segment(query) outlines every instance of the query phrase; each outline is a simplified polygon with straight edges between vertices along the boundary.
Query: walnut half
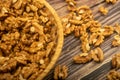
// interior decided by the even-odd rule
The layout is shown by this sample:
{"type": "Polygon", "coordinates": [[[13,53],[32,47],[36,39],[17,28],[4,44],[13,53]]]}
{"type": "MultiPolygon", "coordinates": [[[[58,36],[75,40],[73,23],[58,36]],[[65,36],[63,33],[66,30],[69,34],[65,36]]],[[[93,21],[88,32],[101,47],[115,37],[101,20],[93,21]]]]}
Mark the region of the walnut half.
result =
{"type": "Polygon", "coordinates": [[[120,53],[116,54],[115,55],[112,59],[112,67],[118,69],[120,69],[120,53]]]}
{"type": "Polygon", "coordinates": [[[107,75],[107,80],[120,80],[120,72],[113,70],[111,70],[107,75]]]}
{"type": "Polygon", "coordinates": [[[103,15],[107,15],[108,13],[108,9],[102,6],[99,8],[99,10],[103,15]]]}
{"type": "Polygon", "coordinates": [[[112,46],[120,46],[120,35],[116,35],[115,34],[114,39],[112,42],[112,46]]]}
{"type": "Polygon", "coordinates": [[[68,67],[64,65],[64,66],[59,65],[57,66],[56,67],[54,71],[54,79],[56,80],[60,80],[58,79],[62,80],[61,79],[63,80],[67,77],[68,73],[67,74],[68,70],[68,67]]]}
{"type": "Polygon", "coordinates": [[[92,60],[91,55],[92,54],[85,53],[81,53],[81,54],[74,56],[74,57],[73,59],[75,63],[86,63],[92,60]]]}
{"type": "Polygon", "coordinates": [[[98,47],[93,50],[91,50],[92,58],[95,62],[102,62],[104,60],[104,56],[103,52],[101,48],[98,47]]]}

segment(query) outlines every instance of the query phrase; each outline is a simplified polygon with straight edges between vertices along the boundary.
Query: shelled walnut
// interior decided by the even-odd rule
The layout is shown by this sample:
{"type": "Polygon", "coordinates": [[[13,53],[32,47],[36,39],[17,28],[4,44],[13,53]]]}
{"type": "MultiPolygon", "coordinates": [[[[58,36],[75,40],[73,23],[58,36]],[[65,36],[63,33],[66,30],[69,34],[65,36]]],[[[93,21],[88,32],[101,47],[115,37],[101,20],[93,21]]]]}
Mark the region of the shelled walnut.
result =
{"type": "Polygon", "coordinates": [[[116,54],[115,55],[112,59],[112,67],[118,69],[120,69],[120,53],[116,54]]]}
{"type": "Polygon", "coordinates": [[[93,33],[90,35],[89,42],[89,43],[94,45],[95,46],[99,46],[102,42],[103,44],[104,39],[104,35],[103,37],[102,33],[93,33]]]}
{"type": "Polygon", "coordinates": [[[112,42],[112,46],[120,46],[120,35],[115,35],[113,41],[112,42]]]}
{"type": "Polygon", "coordinates": [[[99,8],[99,10],[103,15],[107,15],[108,13],[108,9],[102,6],[99,8]]]}
{"type": "Polygon", "coordinates": [[[107,80],[119,80],[120,78],[120,72],[119,71],[111,70],[107,75],[107,80]]]}
{"type": "Polygon", "coordinates": [[[88,52],[90,49],[90,47],[88,39],[88,33],[84,33],[80,38],[81,42],[81,48],[84,53],[88,52]]]}
{"type": "Polygon", "coordinates": [[[91,54],[87,53],[81,53],[81,54],[74,56],[73,59],[75,63],[86,63],[92,60],[91,54]]]}
{"type": "Polygon", "coordinates": [[[103,29],[104,30],[103,33],[104,36],[110,36],[112,33],[113,35],[114,29],[112,26],[104,26],[103,29]]]}
{"type": "Polygon", "coordinates": [[[120,34],[120,26],[117,22],[117,24],[115,24],[114,29],[117,34],[120,34]]]}
{"type": "Polygon", "coordinates": [[[93,50],[90,51],[92,52],[90,52],[92,56],[92,59],[96,62],[102,62],[104,59],[104,54],[101,48],[98,47],[93,50]]]}
{"type": "Polygon", "coordinates": [[[60,80],[58,79],[64,80],[68,75],[68,67],[67,66],[63,66],[60,65],[56,66],[56,67],[54,71],[54,79],[56,80],[60,80]]]}
{"type": "Polygon", "coordinates": [[[89,29],[91,33],[95,33],[100,31],[101,27],[101,23],[97,21],[93,20],[92,20],[88,22],[89,26],[89,29]]]}
{"type": "Polygon", "coordinates": [[[68,10],[71,11],[75,11],[76,9],[76,4],[75,0],[65,0],[68,4],[68,10]]]}

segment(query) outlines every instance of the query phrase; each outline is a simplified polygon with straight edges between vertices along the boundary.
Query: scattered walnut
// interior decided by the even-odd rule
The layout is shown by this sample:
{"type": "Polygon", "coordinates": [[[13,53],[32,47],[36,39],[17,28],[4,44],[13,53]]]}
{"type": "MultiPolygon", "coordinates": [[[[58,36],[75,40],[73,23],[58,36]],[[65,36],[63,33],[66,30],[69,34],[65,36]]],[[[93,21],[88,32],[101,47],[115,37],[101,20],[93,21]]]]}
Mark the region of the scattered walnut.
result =
{"type": "MultiPolygon", "coordinates": [[[[91,11],[89,7],[85,5],[78,7],[77,10],[79,14],[83,14],[84,13],[85,15],[85,11],[86,12],[90,13],[89,12],[91,13],[91,11]]],[[[90,16],[90,15],[89,14],[89,16],[90,16]]]]}
{"type": "Polygon", "coordinates": [[[120,25],[119,24],[115,24],[115,25],[114,29],[117,34],[120,34],[120,25]]]}
{"type": "Polygon", "coordinates": [[[107,3],[111,3],[114,4],[119,0],[106,0],[107,3]]]}
{"type": "Polygon", "coordinates": [[[81,53],[81,54],[74,56],[73,60],[74,60],[75,63],[86,63],[92,60],[91,54],[85,53],[81,53]]]}
{"type": "Polygon", "coordinates": [[[90,30],[91,33],[99,32],[101,28],[101,24],[97,21],[92,20],[89,22],[90,30]]]}
{"type": "Polygon", "coordinates": [[[68,67],[67,66],[63,66],[60,65],[56,66],[56,67],[54,71],[54,79],[57,80],[62,79],[63,80],[67,77],[68,73],[68,67]]]}
{"type": "Polygon", "coordinates": [[[114,39],[112,42],[112,46],[119,46],[120,44],[120,35],[116,35],[115,34],[114,39]]]}
{"type": "Polygon", "coordinates": [[[112,26],[105,26],[103,28],[104,30],[103,35],[106,36],[110,36],[112,33],[113,35],[114,29],[112,26]]]}
{"type": "Polygon", "coordinates": [[[99,10],[103,15],[107,15],[108,13],[108,9],[102,6],[99,8],[99,10]]]}
{"type": "Polygon", "coordinates": [[[83,52],[88,52],[90,50],[90,46],[88,41],[85,41],[81,43],[81,48],[83,52]]]}
{"type": "Polygon", "coordinates": [[[104,40],[104,36],[100,33],[93,33],[90,35],[89,42],[89,43],[94,45],[95,46],[99,46],[104,40]]]}
{"type": "Polygon", "coordinates": [[[118,69],[120,69],[120,53],[116,54],[115,55],[112,59],[112,67],[118,69]]]}
{"type": "Polygon", "coordinates": [[[104,60],[104,56],[103,52],[101,48],[98,47],[93,50],[90,51],[92,52],[90,52],[94,61],[98,62],[102,62],[104,60]]]}
{"type": "Polygon", "coordinates": [[[64,31],[64,35],[67,35],[73,32],[75,28],[75,26],[70,24],[67,24],[65,30],[64,31]]]}
{"type": "Polygon", "coordinates": [[[86,30],[87,30],[87,26],[83,24],[81,26],[75,27],[74,31],[74,35],[77,37],[79,37],[87,33],[86,30]]]}
{"type": "Polygon", "coordinates": [[[111,70],[107,75],[107,80],[119,80],[120,78],[120,72],[119,71],[111,70]]]}
{"type": "Polygon", "coordinates": [[[66,0],[66,1],[68,4],[68,10],[71,11],[75,11],[76,9],[76,2],[73,0],[66,0]]]}
{"type": "Polygon", "coordinates": [[[80,37],[81,43],[81,47],[82,51],[86,53],[87,52],[90,50],[90,47],[88,39],[88,35],[89,34],[85,33],[80,37]]]}

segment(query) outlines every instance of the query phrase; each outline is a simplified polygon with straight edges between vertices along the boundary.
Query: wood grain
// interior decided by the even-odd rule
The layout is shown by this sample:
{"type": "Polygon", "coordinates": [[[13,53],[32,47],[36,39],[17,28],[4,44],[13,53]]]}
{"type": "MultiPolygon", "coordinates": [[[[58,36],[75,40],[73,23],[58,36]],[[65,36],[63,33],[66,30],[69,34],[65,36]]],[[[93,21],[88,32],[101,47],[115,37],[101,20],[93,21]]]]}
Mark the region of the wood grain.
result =
{"type": "MultiPolygon", "coordinates": [[[[72,60],[72,57],[77,54],[81,53],[80,46],[80,41],[79,39],[74,37],[73,34],[72,34],[67,37],[65,37],[63,49],[60,57],[55,66],[59,64],[63,65],[67,65],[69,69],[68,76],[66,80],[106,80],[105,76],[111,68],[111,59],[114,54],[120,52],[120,47],[113,47],[111,46],[111,42],[113,39],[114,34],[107,38],[106,38],[104,43],[100,46],[104,52],[105,58],[105,59],[102,63],[98,63],[92,62],[85,64],[74,64],[72,60]]],[[[102,23],[103,27],[105,25],[114,25],[116,23],[120,23],[120,1],[113,5],[112,4],[108,4],[103,0],[77,0],[77,6],[86,5],[90,6],[91,10],[92,9],[95,20],[101,21],[99,22],[102,23]],[[104,16],[99,13],[98,10],[98,9],[100,6],[104,6],[109,9],[109,11],[108,15],[104,16]]],[[[56,10],[60,17],[61,17],[65,16],[68,12],[66,6],[67,8],[67,5],[64,0],[47,0],[55,10],[56,10]]],[[[53,80],[53,72],[54,68],[53,68],[50,73],[46,76],[44,80],[53,80]]]]}

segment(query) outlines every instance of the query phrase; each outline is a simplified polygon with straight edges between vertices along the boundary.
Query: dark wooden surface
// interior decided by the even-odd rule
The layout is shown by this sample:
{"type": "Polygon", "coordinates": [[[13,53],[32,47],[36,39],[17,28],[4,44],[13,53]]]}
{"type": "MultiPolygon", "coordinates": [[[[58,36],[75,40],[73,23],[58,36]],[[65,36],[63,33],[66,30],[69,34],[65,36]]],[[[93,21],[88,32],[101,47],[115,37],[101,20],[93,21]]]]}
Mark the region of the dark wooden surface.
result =
{"type": "MultiPolygon", "coordinates": [[[[120,47],[113,47],[111,46],[111,42],[113,39],[114,34],[107,38],[106,38],[104,43],[102,43],[100,47],[101,47],[104,52],[105,58],[105,60],[101,63],[97,63],[93,62],[93,61],[86,64],[74,64],[72,60],[72,57],[75,55],[80,53],[81,52],[80,47],[80,41],[79,39],[74,37],[72,33],[70,36],[66,37],[65,37],[63,49],[60,57],[56,64],[56,65],[60,64],[61,65],[67,65],[69,69],[68,74],[68,76],[66,80],[106,80],[106,75],[109,71],[111,68],[111,59],[113,55],[119,52],[120,52],[120,47]]],[[[95,20],[101,21],[99,22],[102,23],[103,27],[105,25],[114,25],[116,23],[120,23],[120,1],[118,0],[118,2],[116,4],[112,5],[113,4],[108,4],[103,0],[77,0],[77,6],[86,5],[87,5],[92,9],[95,20]],[[108,15],[104,16],[102,15],[98,12],[99,6],[104,6],[109,9],[109,11],[108,15]]],[[[61,17],[65,16],[68,12],[66,7],[67,5],[64,0],[47,0],[51,5],[57,12],[60,17],[61,17]]],[[[53,68],[50,73],[46,76],[44,80],[53,80],[53,72],[54,68],[53,68]]]]}

